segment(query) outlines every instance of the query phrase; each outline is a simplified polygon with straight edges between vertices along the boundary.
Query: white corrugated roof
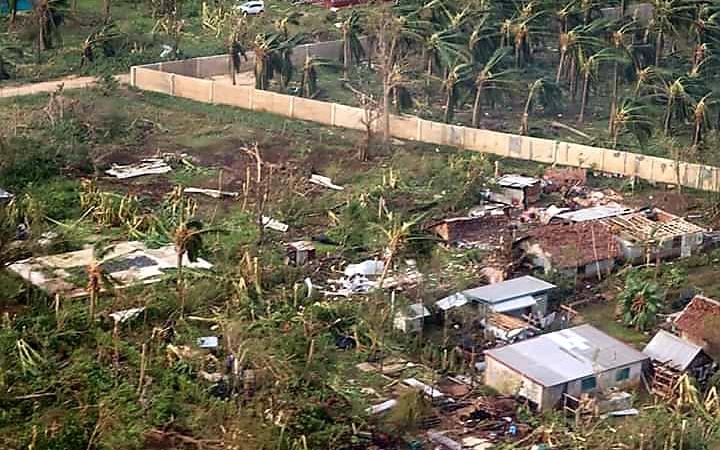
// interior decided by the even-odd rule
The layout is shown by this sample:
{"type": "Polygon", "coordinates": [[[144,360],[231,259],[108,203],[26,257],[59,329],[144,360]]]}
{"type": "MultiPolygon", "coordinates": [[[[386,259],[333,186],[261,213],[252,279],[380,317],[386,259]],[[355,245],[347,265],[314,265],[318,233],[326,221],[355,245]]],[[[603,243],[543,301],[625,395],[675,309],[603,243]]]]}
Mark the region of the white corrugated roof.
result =
{"type": "Polygon", "coordinates": [[[568,329],[546,334],[525,341],[486,351],[486,355],[513,370],[546,387],[554,386],[618,368],[622,368],[649,359],[644,354],[591,326],[586,324],[568,329]]]}
{"type": "Polygon", "coordinates": [[[496,303],[529,295],[541,293],[556,288],[555,285],[531,276],[523,276],[514,279],[466,290],[461,293],[468,298],[489,303],[496,303]]]}
{"type": "Polygon", "coordinates": [[[563,212],[555,215],[554,217],[575,222],[581,222],[602,219],[616,216],[632,212],[632,209],[616,203],[607,203],[609,204],[580,209],[573,211],[563,212]]]}
{"type": "Polygon", "coordinates": [[[513,311],[529,307],[536,305],[537,301],[530,295],[510,300],[496,303],[492,306],[493,311],[501,313],[506,312],[513,311]]]}
{"type": "Polygon", "coordinates": [[[540,182],[540,180],[536,178],[529,177],[518,175],[504,175],[496,180],[497,184],[504,187],[508,187],[519,188],[530,187],[540,182]]]}
{"type": "Polygon", "coordinates": [[[686,370],[692,362],[702,350],[702,348],[664,330],[660,330],[652,339],[643,350],[644,353],[654,360],[668,365],[681,371],[686,370]]]}

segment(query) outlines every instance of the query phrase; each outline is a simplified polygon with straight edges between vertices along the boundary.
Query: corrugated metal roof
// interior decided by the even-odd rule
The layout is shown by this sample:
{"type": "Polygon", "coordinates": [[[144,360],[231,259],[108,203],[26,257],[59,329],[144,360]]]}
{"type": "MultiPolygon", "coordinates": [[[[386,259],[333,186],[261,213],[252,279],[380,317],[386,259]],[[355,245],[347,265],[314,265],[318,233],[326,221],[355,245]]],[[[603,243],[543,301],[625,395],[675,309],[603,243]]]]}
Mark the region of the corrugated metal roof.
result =
{"type": "Polygon", "coordinates": [[[471,299],[482,301],[489,303],[496,303],[529,295],[541,293],[557,287],[552,284],[531,276],[525,276],[509,280],[463,291],[462,294],[471,299]]]}
{"type": "Polygon", "coordinates": [[[519,188],[531,187],[540,182],[540,180],[536,178],[529,177],[518,175],[504,175],[496,180],[497,184],[504,187],[519,188]]]}
{"type": "Polygon", "coordinates": [[[513,311],[529,307],[536,305],[537,302],[533,296],[529,295],[510,300],[501,302],[494,304],[492,308],[496,312],[500,312],[498,313],[513,311]]]}
{"type": "Polygon", "coordinates": [[[581,325],[576,327],[547,334],[514,344],[486,351],[485,354],[500,363],[546,387],[554,386],[600,373],[634,364],[649,359],[646,355],[589,325],[581,325]]]}
{"type": "Polygon", "coordinates": [[[593,220],[597,220],[605,218],[612,217],[632,212],[632,209],[616,203],[609,203],[609,204],[591,207],[578,210],[560,213],[553,217],[574,222],[581,222],[593,220]]]}
{"type": "Polygon", "coordinates": [[[658,332],[647,345],[642,352],[652,359],[669,365],[674,368],[683,371],[687,369],[692,362],[702,350],[702,348],[664,330],[659,330],[658,332]]]}

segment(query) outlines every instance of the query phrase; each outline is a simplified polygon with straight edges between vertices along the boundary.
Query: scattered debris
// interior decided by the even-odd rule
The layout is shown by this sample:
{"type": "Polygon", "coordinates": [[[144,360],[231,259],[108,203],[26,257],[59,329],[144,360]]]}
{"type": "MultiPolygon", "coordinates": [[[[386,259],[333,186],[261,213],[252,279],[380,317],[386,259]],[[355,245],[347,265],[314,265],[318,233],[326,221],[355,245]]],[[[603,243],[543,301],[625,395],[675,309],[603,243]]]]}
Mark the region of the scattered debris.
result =
{"type": "Polygon", "coordinates": [[[631,408],[627,409],[615,411],[614,411],[607,413],[607,416],[617,417],[628,416],[634,416],[639,414],[639,410],[635,408],[631,408]]]}
{"type": "Polygon", "coordinates": [[[107,174],[119,179],[126,179],[140,176],[149,175],[165,174],[172,171],[172,167],[162,158],[147,158],[136,164],[122,165],[113,164],[111,169],[106,170],[107,174]]]}
{"type": "MultiPolygon", "coordinates": [[[[33,284],[51,294],[59,294],[71,298],[87,296],[85,286],[87,282],[86,267],[95,261],[93,248],[86,248],[82,250],[55,255],[30,258],[11,264],[8,268],[33,284]]],[[[177,268],[177,255],[173,245],[150,249],[140,242],[131,241],[114,244],[108,253],[101,260],[101,266],[108,276],[113,280],[115,288],[124,288],[137,283],[149,284],[161,281],[165,270],[177,268]]],[[[184,255],[183,266],[192,269],[210,269],[213,265],[202,259],[192,262],[184,255]]]]}
{"type": "Polygon", "coordinates": [[[553,215],[552,218],[564,221],[577,222],[585,222],[608,218],[625,214],[631,213],[632,209],[626,207],[613,201],[604,205],[594,206],[572,211],[561,211],[553,215]]]}
{"type": "Polygon", "coordinates": [[[325,187],[331,189],[340,191],[344,190],[344,187],[337,185],[333,183],[331,178],[316,174],[312,174],[309,180],[311,183],[325,187]]]}
{"type": "Polygon", "coordinates": [[[456,244],[463,248],[495,249],[512,240],[509,216],[502,214],[491,214],[489,215],[447,218],[433,223],[426,227],[434,232],[448,244],[456,244]]]}
{"type": "Polygon", "coordinates": [[[237,192],[231,191],[226,191],[215,189],[196,188],[192,187],[188,187],[183,190],[184,193],[193,194],[200,194],[208,196],[217,199],[225,197],[235,198],[241,195],[237,192]]]}
{"type": "Polygon", "coordinates": [[[547,184],[544,189],[548,192],[552,192],[559,191],[563,192],[578,186],[583,186],[587,184],[587,172],[585,168],[567,167],[553,167],[555,166],[547,168],[543,176],[543,177],[547,184]]]}
{"type": "Polygon", "coordinates": [[[10,201],[14,196],[15,195],[1,188],[0,189],[0,203],[2,203],[10,201]]]}
{"type": "Polygon", "coordinates": [[[136,317],[145,310],[145,307],[139,307],[137,308],[133,308],[125,310],[117,311],[108,315],[117,323],[124,323],[136,317]]]}
{"type": "Polygon", "coordinates": [[[417,389],[423,392],[424,394],[432,399],[438,399],[448,397],[437,389],[418,380],[414,378],[407,378],[402,381],[404,385],[417,389]]]}
{"type": "Polygon", "coordinates": [[[622,195],[611,189],[597,190],[592,190],[586,186],[579,186],[569,190],[567,195],[569,196],[572,203],[581,207],[587,207],[598,206],[622,202],[624,199],[622,195]]]}
{"type": "Polygon", "coordinates": [[[280,232],[284,233],[288,231],[289,227],[288,225],[281,222],[275,219],[266,216],[262,216],[262,223],[265,228],[271,229],[280,232]]]}
{"type": "Polygon", "coordinates": [[[375,415],[384,413],[395,407],[397,404],[397,400],[391,399],[386,401],[379,404],[368,407],[366,411],[369,414],[375,415]]]}

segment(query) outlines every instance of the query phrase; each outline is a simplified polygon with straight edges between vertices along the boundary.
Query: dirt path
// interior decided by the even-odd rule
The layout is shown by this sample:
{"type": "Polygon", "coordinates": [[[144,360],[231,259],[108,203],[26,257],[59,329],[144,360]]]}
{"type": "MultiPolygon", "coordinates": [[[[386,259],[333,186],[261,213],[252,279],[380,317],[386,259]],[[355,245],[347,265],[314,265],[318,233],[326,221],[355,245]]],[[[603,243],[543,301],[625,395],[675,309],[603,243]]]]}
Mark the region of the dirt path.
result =
{"type": "MultiPolygon", "coordinates": [[[[25,84],[6,88],[0,88],[0,98],[6,98],[55,91],[61,84],[66,89],[86,88],[94,85],[97,81],[96,77],[84,77],[70,76],[60,79],[51,81],[25,84]]],[[[118,82],[125,84],[129,83],[129,74],[115,75],[118,82]]]]}

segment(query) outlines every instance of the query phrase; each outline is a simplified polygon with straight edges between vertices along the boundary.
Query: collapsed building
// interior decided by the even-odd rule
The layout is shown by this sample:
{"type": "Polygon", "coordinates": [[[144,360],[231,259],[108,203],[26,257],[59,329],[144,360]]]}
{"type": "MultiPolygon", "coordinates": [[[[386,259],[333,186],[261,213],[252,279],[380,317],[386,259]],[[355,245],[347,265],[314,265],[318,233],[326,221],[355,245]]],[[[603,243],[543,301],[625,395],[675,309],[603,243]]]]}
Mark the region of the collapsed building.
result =
{"type": "Polygon", "coordinates": [[[653,387],[655,391],[662,390],[661,395],[667,393],[663,391],[672,390],[676,384],[678,376],[682,374],[687,374],[692,377],[700,384],[704,384],[717,369],[717,365],[702,347],[664,330],[659,330],[642,351],[651,358],[653,371],[653,387]],[[662,384],[665,378],[671,383],[662,384]]]}
{"type": "Polygon", "coordinates": [[[585,277],[596,276],[609,273],[614,268],[616,260],[621,256],[620,249],[608,226],[597,222],[590,221],[578,223],[556,223],[538,227],[530,230],[525,238],[516,243],[531,260],[534,266],[541,268],[547,273],[558,272],[569,276],[578,275],[585,277]]]}
{"type": "Polygon", "coordinates": [[[690,256],[700,251],[703,245],[706,230],[684,219],[657,208],[653,208],[632,213],[604,218],[603,222],[608,225],[616,236],[625,260],[632,262],[638,262],[650,258],[665,259],[690,256]]]}
{"type": "Polygon", "coordinates": [[[509,216],[501,212],[501,214],[491,214],[480,216],[473,216],[446,218],[432,223],[426,227],[448,244],[478,248],[485,250],[490,250],[501,247],[510,243],[512,239],[512,235],[509,216]]]}

